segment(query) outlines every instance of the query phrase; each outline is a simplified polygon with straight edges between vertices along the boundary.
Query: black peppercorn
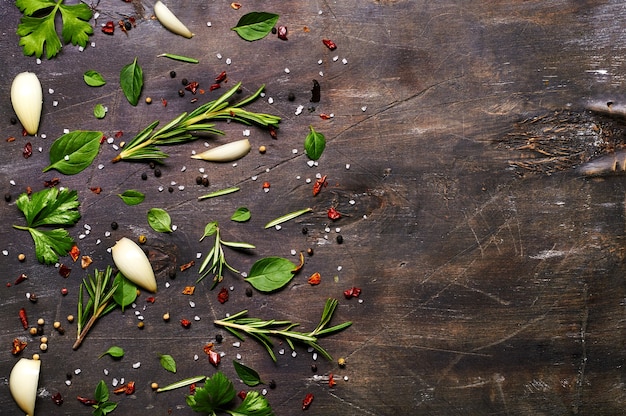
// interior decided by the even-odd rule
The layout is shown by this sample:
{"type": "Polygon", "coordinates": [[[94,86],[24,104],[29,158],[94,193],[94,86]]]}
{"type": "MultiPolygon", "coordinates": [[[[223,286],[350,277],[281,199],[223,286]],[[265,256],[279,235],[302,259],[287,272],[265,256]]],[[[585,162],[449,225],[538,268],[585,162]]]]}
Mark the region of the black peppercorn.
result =
{"type": "Polygon", "coordinates": [[[112,224],[110,225],[112,230],[117,230],[118,228],[118,223],[114,221],[115,222],[110,223],[112,224]]]}
{"type": "Polygon", "coordinates": [[[169,270],[168,275],[170,279],[175,279],[177,274],[176,270],[177,269],[173,268],[169,270]]]}
{"type": "Polygon", "coordinates": [[[129,21],[125,21],[124,24],[124,29],[127,30],[127,31],[132,29],[132,25],[129,21]]]}
{"type": "Polygon", "coordinates": [[[175,78],[176,76],[176,72],[172,70],[169,74],[171,78],[175,78]]]}
{"type": "Polygon", "coordinates": [[[141,179],[143,180],[147,180],[147,173],[145,172],[144,171],[141,175],[141,179]]]}
{"type": "Polygon", "coordinates": [[[303,227],[302,230],[302,234],[306,235],[307,233],[308,235],[308,229],[307,227],[303,227]]]}
{"type": "Polygon", "coordinates": [[[277,29],[276,27],[272,27],[271,32],[273,34],[277,34],[277,29]]]}
{"type": "Polygon", "coordinates": [[[307,250],[307,254],[310,256],[311,256],[315,253],[314,252],[313,248],[308,248],[307,250]]]}
{"type": "Polygon", "coordinates": [[[180,97],[184,97],[185,93],[186,92],[182,89],[181,88],[178,92],[178,94],[180,97]]]}
{"type": "Polygon", "coordinates": [[[174,191],[174,189],[171,185],[169,188],[168,186],[168,191],[169,193],[173,193],[174,191]]]}
{"type": "Polygon", "coordinates": [[[155,166],[155,162],[149,162],[149,167],[150,169],[154,169],[156,165],[155,166]]]}
{"type": "Polygon", "coordinates": [[[311,370],[314,372],[317,372],[317,366],[316,364],[312,364],[311,366],[311,370]]]}
{"type": "Polygon", "coordinates": [[[197,176],[196,179],[196,183],[197,185],[201,185],[203,180],[202,176],[197,176]]]}
{"type": "Polygon", "coordinates": [[[294,93],[293,92],[289,92],[288,96],[288,100],[290,101],[294,101],[295,99],[296,98],[294,93]]]}
{"type": "Polygon", "coordinates": [[[223,336],[221,334],[217,334],[215,337],[215,339],[217,343],[221,343],[223,340],[223,336]]]}
{"type": "Polygon", "coordinates": [[[10,123],[14,125],[17,124],[17,119],[15,117],[11,117],[10,119],[10,123]]]}
{"type": "Polygon", "coordinates": [[[208,187],[209,186],[209,182],[208,177],[207,179],[206,177],[202,179],[202,184],[204,187],[208,187]]]}
{"type": "Polygon", "coordinates": [[[10,193],[5,193],[4,196],[4,198],[6,202],[10,202],[12,198],[10,193]]]}
{"type": "Polygon", "coordinates": [[[184,77],[181,81],[182,85],[184,86],[188,85],[189,81],[185,78],[184,77]]]}
{"type": "Polygon", "coordinates": [[[252,289],[249,287],[247,287],[245,291],[246,296],[248,297],[252,297],[253,293],[252,289]]]}
{"type": "Polygon", "coordinates": [[[276,388],[276,384],[275,380],[271,379],[268,385],[270,389],[274,389],[276,388]]]}
{"type": "Polygon", "coordinates": [[[161,170],[158,168],[157,167],[154,171],[154,174],[156,178],[161,177],[161,170]]]}
{"type": "Polygon", "coordinates": [[[342,244],[343,243],[343,239],[342,235],[338,235],[336,238],[336,240],[338,244],[342,244]]]}

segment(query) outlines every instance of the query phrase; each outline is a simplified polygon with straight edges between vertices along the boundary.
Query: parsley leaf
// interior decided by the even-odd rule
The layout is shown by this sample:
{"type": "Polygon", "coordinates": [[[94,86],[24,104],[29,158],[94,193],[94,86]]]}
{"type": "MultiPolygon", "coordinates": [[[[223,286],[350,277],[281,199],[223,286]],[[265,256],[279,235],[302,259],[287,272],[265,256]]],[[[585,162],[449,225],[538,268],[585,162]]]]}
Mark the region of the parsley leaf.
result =
{"type": "Polygon", "coordinates": [[[248,391],[244,400],[235,410],[225,411],[232,416],[272,416],[273,412],[266,398],[256,391],[248,391]]]}
{"type": "Polygon", "coordinates": [[[17,0],[16,5],[24,15],[21,19],[16,32],[20,37],[19,45],[23,47],[23,51],[26,56],[34,55],[38,58],[42,56],[45,44],[47,58],[50,59],[58,54],[63,46],[56,30],[55,19],[57,12],[61,13],[62,26],[61,35],[65,44],[70,43],[84,47],[86,46],[89,36],[93,34],[93,27],[88,23],[92,16],[92,10],[84,2],[73,5],[65,5],[62,0],[17,0]]]}
{"type": "Polygon", "coordinates": [[[75,243],[65,228],[58,228],[50,230],[41,230],[36,227],[57,225],[66,226],[74,225],[81,218],[78,210],[79,204],[76,191],[71,191],[67,189],[48,188],[30,195],[24,193],[17,198],[16,205],[25,216],[27,227],[14,225],[13,228],[29,231],[34,242],[37,259],[40,263],[51,264],[58,261],[58,257],[66,255],[75,243]]]}

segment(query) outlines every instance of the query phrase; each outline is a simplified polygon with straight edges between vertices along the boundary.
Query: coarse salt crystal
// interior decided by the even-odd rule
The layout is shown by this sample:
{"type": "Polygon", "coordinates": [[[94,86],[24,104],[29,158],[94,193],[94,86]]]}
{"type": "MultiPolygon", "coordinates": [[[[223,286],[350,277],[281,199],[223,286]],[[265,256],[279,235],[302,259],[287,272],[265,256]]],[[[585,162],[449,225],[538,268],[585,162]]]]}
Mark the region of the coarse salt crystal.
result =
{"type": "Polygon", "coordinates": [[[106,231],[104,234],[105,237],[110,237],[111,234],[110,231],[106,231]]]}
{"type": "Polygon", "coordinates": [[[348,381],[349,379],[349,378],[347,375],[343,377],[344,382],[345,381],[348,381]]]}
{"type": "Polygon", "coordinates": [[[54,93],[54,89],[50,88],[49,88],[48,92],[50,93],[48,94],[53,94],[54,93]]]}
{"type": "Polygon", "coordinates": [[[139,362],[137,362],[132,365],[133,369],[138,369],[141,365],[141,363],[139,362]]]}
{"type": "Polygon", "coordinates": [[[84,47],[83,46],[79,46],[79,49],[78,47],[79,52],[83,52],[84,51],[84,47]]]}
{"type": "Polygon", "coordinates": [[[70,158],[69,155],[65,155],[64,158],[65,161],[69,161],[70,158]]]}
{"type": "Polygon", "coordinates": [[[57,100],[54,100],[52,103],[53,107],[57,107],[59,103],[57,100]]]}
{"type": "Polygon", "coordinates": [[[345,167],[346,170],[349,170],[351,166],[350,164],[346,164],[345,167]]]}
{"type": "Polygon", "coordinates": [[[185,187],[184,185],[180,185],[179,187],[178,185],[178,190],[181,191],[182,191],[186,188],[185,187]]]}
{"type": "Polygon", "coordinates": [[[235,167],[239,164],[236,163],[233,163],[232,166],[235,167]]]}
{"type": "Polygon", "coordinates": [[[340,227],[336,227],[335,230],[336,233],[340,233],[341,229],[340,227]]]}
{"type": "Polygon", "coordinates": [[[230,65],[232,62],[231,58],[227,58],[225,62],[226,62],[227,65],[230,65]]]}
{"type": "Polygon", "coordinates": [[[346,58],[343,58],[342,60],[342,64],[346,65],[348,62],[346,58]]]}
{"type": "Polygon", "coordinates": [[[364,113],[367,109],[367,106],[362,106],[361,109],[364,113]]]}
{"type": "Polygon", "coordinates": [[[194,315],[194,320],[196,321],[200,321],[201,318],[200,317],[196,315],[195,317],[194,315]]]}
{"type": "Polygon", "coordinates": [[[247,273],[248,272],[241,272],[240,275],[245,278],[248,276],[247,273]]]}
{"type": "Polygon", "coordinates": [[[189,301],[189,305],[191,308],[195,308],[196,304],[195,306],[195,302],[191,301],[189,301]]]}
{"type": "Polygon", "coordinates": [[[64,130],[63,128],[63,133],[66,134],[70,132],[70,130],[66,128],[64,130]]]}
{"type": "Polygon", "coordinates": [[[193,358],[196,362],[199,358],[200,357],[196,354],[195,353],[193,358]]]}
{"type": "Polygon", "coordinates": [[[284,71],[285,73],[289,74],[290,73],[290,69],[289,68],[285,68],[284,71]]]}
{"type": "Polygon", "coordinates": [[[340,58],[337,56],[335,56],[332,58],[333,62],[335,62],[340,58]]]}
{"type": "Polygon", "coordinates": [[[95,243],[97,245],[101,244],[101,239],[97,239],[95,243]]]}
{"type": "Polygon", "coordinates": [[[321,77],[325,76],[324,75],[323,71],[319,71],[319,73],[318,73],[320,76],[321,77]]]}
{"type": "Polygon", "coordinates": [[[313,353],[312,358],[315,362],[316,361],[318,357],[318,355],[315,351],[315,353],[313,353]]]}
{"type": "Polygon", "coordinates": [[[119,150],[119,146],[118,146],[114,144],[113,143],[112,147],[115,151],[119,150]]]}
{"type": "Polygon", "coordinates": [[[269,97],[267,101],[268,101],[268,104],[273,104],[274,100],[272,97],[269,97]]]}
{"type": "Polygon", "coordinates": [[[163,186],[159,186],[158,189],[159,192],[161,192],[165,189],[164,188],[163,186]]]}
{"type": "Polygon", "coordinates": [[[201,167],[202,168],[200,168],[197,170],[201,173],[204,173],[205,171],[205,169],[201,167]]]}
{"type": "Polygon", "coordinates": [[[331,231],[330,227],[325,227],[324,231],[327,233],[329,233],[331,231]]]}
{"type": "Polygon", "coordinates": [[[135,311],[135,315],[138,316],[142,313],[139,311],[135,311]]]}
{"type": "Polygon", "coordinates": [[[46,134],[42,134],[39,136],[43,139],[46,139],[47,137],[47,135],[46,134]]]}
{"type": "Polygon", "coordinates": [[[266,94],[265,92],[261,92],[260,95],[261,98],[263,98],[267,95],[266,94]]]}
{"type": "Polygon", "coordinates": [[[241,360],[242,357],[241,354],[237,353],[236,355],[236,359],[239,360],[241,360]]]}
{"type": "Polygon", "coordinates": [[[113,378],[111,383],[113,387],[116,387],[118,385],[119,381],[117,378],[113,378]]]}
{"type": "Polygon", "coordinates": [[[250,130],[248,129],[244,129],[242,132],[243,136],[247,137],[250,136],[250,130]]]}
{"type": "Polygon", "coordinates": [[[232,291],[234,291],[235,287],[234,289],[234,286],[230,285],[232,286],[229,286],[229,290],[232,291]]]}
{"type": "Polygon", "coordinates": [[[71,384],[71,380],[65,380],[65,384],[68,386],[72,385],[71,384]]]}
{"type": "Polygon", "coordinates": [[[171,227],[173,231],[176,231],[178,227],[177,225],[172,225],[172,227],[171,227]]]}
{"type": "Polygon", "coordinates": [[[264,192],[267,193],[271,190],[268,188],[263,188],[264,192]]]}
{"type": "Polygon", "coordinates": [[[295,115],[298,115],[302,113],[302,110],[305,108],[301,105],[299,105],[296,110],[295,113],[295,115]]]}
{"type": "Polygon", "coordinates": [[[255,181],[259,178],[258,177],[257,175],[253,175],[251,178],[251,180],[255,181]]]}
{"type": "Polygon", "coordinates": [[[308,184],[309,182],[310,184],[312,180],[309,178],[308,178],[304,181],[308,184]]]}
{"type": "Polygon", "coordinates": [[[206,23],[207,27],[211,27],[212,25],[213,24],[209,21],[206,23]]]}
{"type": "Polygon", "coordinates": [[[342,270],[342,266],[338,266],[337,269],[337,271],[341,271],[342,270]]]}
{"type": "Polygon", "coordinates": [[[267,389],[263,388],[265,389],[262,389],[261,393],[263,396],[267,395],[267,391],[268,393],[267,389]]]}
{"type": "Polygon", "coordinates": [[[293,150],[292,148],[292,154],[297,154],[298,153],[298,149],[294,148],[293,150]]]}
{"type": "Polygon", "coordinates": [[[297,352],[296,351],[292,351],[291,356],[295,358],[297,356],[297,352]]]}
{"type": "Polygon", "coordinates": [[[201,252],[197,252],[196,254],[196,258],[199,259],[202,257],[202,253],[201,252]]]}
{"type": "Polygon", "coordinates": [[[16,184],[16,182],[14,180],[10,180],[9,183],[13,186],[17,185],[16,184]]]}
{"type": "Polygon", "coordinates": [[[219,53],[216,54],[217,59],[222,59],[222,55],[219,53]]]}
{"type": "Polygon", "coordinates": [[[97,47],[96,46],[96,43],[95,42],[91,42],[90,46],[93,48],[97,47]]]}
{"type": "Polygon", "coordinates": [[[233,347],[239,348],[241,344],[241,343],[237,341],[238,342],[234,342],[233,345],[232,343],[233,347]]]}
{"type": "Polygon", "coordinates": [[[43,150],[43,148],[42,147],[38,147],[38,151],[41,153],[43,150]]]}
{"type": "Polygon", "coordinates": [[[82,240],[83,239],[87,236],[84,234],[80,234],[78,238],[82,240]]]}
{"type": "Polygon", "coordinates": [[[276,225],[275,228],[276,230],[280,230],[282,227],[280,225],[276,225]]]}
{"type": "Polygon", "coordinates": [[[292,256],[295,256],[297,253],[298,252],[294,249],[290,249],[292,250],[290,252],[292,256]]]}
{"type": "Polygon", "coordinates": [[[113,144],[115,139],[113,137],[109,137],[108,139],[107,137],[107,143],[109,144],[113,144]]]}
{"type": "Polygon", "coordinates": [[[321,65],[323,62],[322,58],[321,60],[320,58],[317,63],[319,64],[317,65],[321,65]]]}
{"type": "Polygon", "coordinates": [[[318,179],[321,179],[322,177],[321,173],[317,172],[319,173],[316,173],[315,177],[318,179]]]}
{"type": "Polygon", "coordinates": [[[279,349],[278,353],[281,355],[284,355],[285,351],[284,349],[279,349]]]}
{"type": "Polygon", "coordinates": [[[299,176],[298,174],[296,177],[297,180],[300,180],[301,178],[300,174],[299,176]]]}
{"type": "Polygon", "coordinates": [[[313,160],[309,160],[308,162],[307,160],[307,164],[309,167],[313,167],[314,166],[314,162],[313,160]]]}
{"type": "Polygon", "coordinates": [[[136,318],[140,321],[143,321],[144,320],[144,316],[142,315],[140,315],[136,318]]]}
{"type": "Polygon", "coordinates": [[[185,172],[187,168],[186,166],[182,166],[181,168],[181,172],[185,172]]]}
{"type": "Polygon", "coordinates": [[[36,64],[39,65],[42,63],[41,59],[39,58],[36,59],[36,64]]]}
{"type": "Polygon", "coordinates": [[[83,371],[79,368],[78,368],[74,370],[74,373],[77,375],[81,373],[83,371]]]}
{"type": "Polygon", "coordinates": [[[169,282],[166,282],[165,285],[166,288],[169,288],[171,286],[169,282]]]}

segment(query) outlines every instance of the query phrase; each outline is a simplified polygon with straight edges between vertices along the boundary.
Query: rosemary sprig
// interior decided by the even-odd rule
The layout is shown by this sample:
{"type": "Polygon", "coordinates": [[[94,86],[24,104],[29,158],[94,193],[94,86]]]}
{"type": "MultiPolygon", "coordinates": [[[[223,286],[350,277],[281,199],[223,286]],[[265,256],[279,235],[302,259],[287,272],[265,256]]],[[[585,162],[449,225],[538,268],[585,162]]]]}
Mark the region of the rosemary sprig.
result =
{"type": "Polygon", "coordinates": [[[224,133],[214,127],[215,125],[207,122],[214,120],[230,120],[249,125],[254,124],[267,127],[277,127],[281,117],[268,114],[251,112],[241,108],[259,98],[265,86],[263,85],[253,94],[232,105],[227,101],[240,89],[241,83],[238,83],[217,99],[202,105],[190,113],[183,113],[155,132],[160,121],[155,121],[143,130],[124,146],[122,150],[111,162],[117,162],[121,160],[146,160],[159,161],[169,156],[157,146],[180,144],[195,140],[199,135],[210,134],[224,135],[224,133]]]}
{"type": "Polygon", "coordinates": [[[72,348],[75,350],[79,348],[86,335],[98,319],[113,310],[117,305],[113,300],[113,296],[118,286],[113,284],[113,269],[108,265],[105,271],[95,270],[92,276],[88,275],[87,279],[83,279],[79,289],[77,312],[77,338],[72,348]],[[83,288],[87,293],[89,298],[85,306],[83,303],[83,288]]]}
{"type": "Polygon", "coordinates": [[[258,318],[246,318],[247,310],[244,310],[220,320],[215,320],[213,324],[223,327],[239,339],[244,340],[242,333],[243,332],[260,342],[266,349],[273,361],[276,361],[276,356],[272,349],[272,343],[269,336],[274,336],[284,339],[291,348],[294,349],[294,341],[311,347],[327,359],[332,361],[331,355],[318,344],[318,338],[322,336],[326,336],[344,329],[350,326],[353,323],[349,321],[326,329],[338,304],[337,299],[329,298],[326,302],[320,321],[314,330],[308,333],[300,332],[292,329],[300,324],[289,321],[267,320],[262,320],[258,318]]]}
{"type": "Polygon", "coordinates": [[[224,266],[228,269],[237,274],[241,273],[228,264],[225,258],[224,251],[222,245],[237,249],[255,249],[254,245],[243,242],[234,242],[222,240],[220,236],[220,229],[217,222],[214,221],[207,224],[203,235],[200,239],[201,242],[207,236],[215,235],[214,245],[205,258],[199,269],[200,276],[196,282],[197,283],[204,279],[210,273],[214,273],[213,285],[210,289],[214,289],[223,279],[223,274],[224,266]]]}

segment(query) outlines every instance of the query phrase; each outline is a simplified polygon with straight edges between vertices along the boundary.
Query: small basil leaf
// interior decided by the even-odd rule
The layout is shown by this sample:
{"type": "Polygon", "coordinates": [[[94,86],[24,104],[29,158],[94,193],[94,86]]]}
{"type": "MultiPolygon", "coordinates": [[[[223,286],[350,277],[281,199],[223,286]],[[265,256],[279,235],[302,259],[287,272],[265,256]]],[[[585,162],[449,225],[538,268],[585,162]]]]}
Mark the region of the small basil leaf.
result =
{"type": "Polygon", "coordinates": [[[94,399],[99,402],[104,402],[108,401],[109,397],[109,393],[108,388],[104,380],[100,380],[100,381],[96,387],[94,394],[94,399]]]}
{"type": "Polygon", "coordinates": [[[160,208],[151,208],[148,212],[147,217],[149,225],[157,232],[173,232],[173,229],[171,227],[171,218],[169,214],[164,210],[160,208]]]}
{"type": "Polygon", "coordinates": [[[247,207],[240,207],[236,209],[236,210],[233,214],[230,219],[233,221],[238,222],[244,222],[248,221],[251,217],[251,213],[247,207]]]}
{"type": "Polygon", "coordinates": [[[115,286],[117,286],[115,291],[113,295],[113,299],[117,304],[121,306],[122,310],[127,306],[131,305],[135,300],[137,296],[137,286],[120,273],[118,272],[114,279],[113,284],[115,286]]]}
{"type": "Polygon", "coordinates": [[[296,267],[290,260],[279,257],[267,257],[259,260],[254,263],[246,279],[254,288],[262,292],[271,292],[279,289],[285,286],[293,278],[296,267]]]}
{"type": "Polygon", "coordinates": [[[106,355],[109,355],[114,358],[120,358],[124,356],[124,351],[121,347],[115,346],[113,346],[99,356],[99,358],[101,358],[106,355]]]}
{"type": "Polygon", "coordinates": [[[253,387],[262,383],[262,381],[258,373],[253,369],[240,363],[233,359],[233,364],[237,374],[240,379],[249,387],[253,387]]]}
{"type": "Polygon", "coordinates": [[[325,148],[326,143],[324,135],[315,131],[313,127],[314,126],[310,126],[310,131],[305,140],[304,147],[307,155],[310,159],[314,160],[318,160],[321,156],[325,148]]]}
{"type": "Polygon", "coordinates": [[[105,106],[99,103],[95,105],[93,111],[94,116],[99,119],[103,119],[106,116],[107,110],[105,106]]]}
{"type": "Polygon", "coordinates": [[[131,105],[136,106],[138,102],[143,86],[143,73],[142,69],[137,62],[137,58],[136,57],[132,63],[124,66],[120,73],[120,84],[125,96],[131,105]]]}
{"type": "Polygon", "coordinates": [[[163,368],[168,371],[174,373],[176,373],[176,363],[174,359],[171,355],[164,354],[160,354],[159,357],[160,363],[163,368]]]}
{"type": "Polygon", "coordinates": [[[206,224],[205,228],[204,233],[200,240],[201,241],[206,237],[210,236],[216,233],[218,226],[218,225],[217,221],[214,221],[207,224],[206,224]]]}
{"type": "Polygon", "coordinates": [[[86,84],[93,87],[97,87],[102,86],[106,84],[105,80],[101,74],[94,70],[89,70],[84,73],[83,78],[86,84]]]}
{"type": "Polygon", "coordinates": [[[142,193],[138,191],[134,190],[128,190],[118,195],[124,202],[125,203],[130,206],[139,204],[140,203],[145,199],[145,195],[142,193]]]}
{"type": "Polygon", "coordinates": [[[79,130],[64,134],[56,140],[52,145],[49,153],[50,165],[43,169],[44,172],[54,169],[63,174],[72,175],[80,172],[90,165],[97,155],[100,147],[100,143],[103,133],[98,131],[83,131],[79,130]]]}
{"type": "Polygon", "coordinates": [[[272,29],[279,19],[279,15],[265,12],[252,12],[242,16],[235,27],[231,28],[243,39],[249,41],[253,41],[261,39],[271,32],[272,29]]]}

